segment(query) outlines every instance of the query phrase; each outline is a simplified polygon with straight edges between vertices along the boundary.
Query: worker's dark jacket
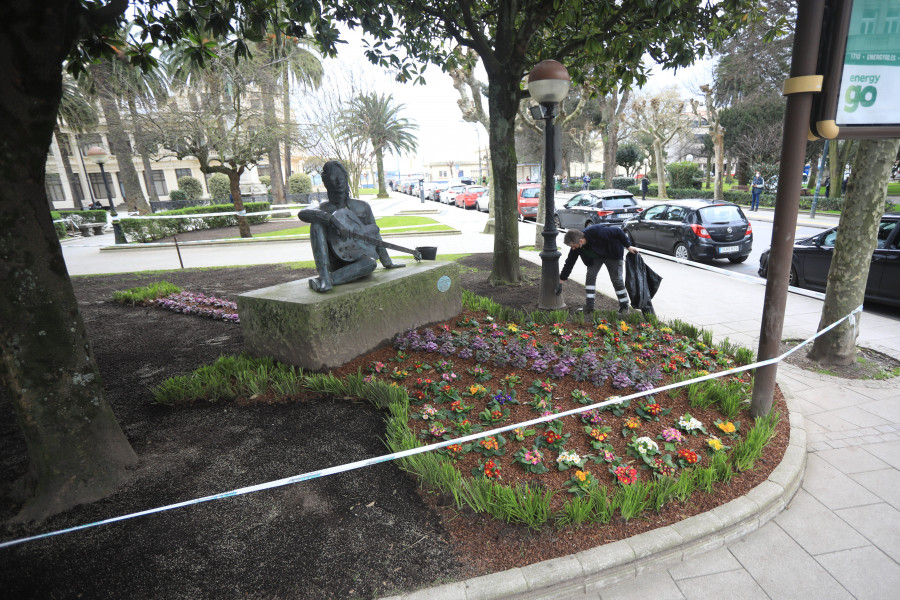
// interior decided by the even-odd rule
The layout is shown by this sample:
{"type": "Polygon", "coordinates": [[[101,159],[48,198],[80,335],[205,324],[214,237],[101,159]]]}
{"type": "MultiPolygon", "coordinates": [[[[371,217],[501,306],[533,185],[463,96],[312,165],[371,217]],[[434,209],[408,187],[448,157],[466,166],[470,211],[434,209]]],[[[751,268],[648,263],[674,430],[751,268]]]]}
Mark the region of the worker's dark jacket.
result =
{"type": "Polygon", "coordinates": [[[584,264],[590,266],[595,259],[604,260],[622,260],[625,251],[629,245],[627,236],[621,228],[598,225],[593,225],[583,230],[587,243],[580,248],[570,248],[569,252],[560,275],[560,280],[567,280],[578,258],[581,257],[584,264]]]}

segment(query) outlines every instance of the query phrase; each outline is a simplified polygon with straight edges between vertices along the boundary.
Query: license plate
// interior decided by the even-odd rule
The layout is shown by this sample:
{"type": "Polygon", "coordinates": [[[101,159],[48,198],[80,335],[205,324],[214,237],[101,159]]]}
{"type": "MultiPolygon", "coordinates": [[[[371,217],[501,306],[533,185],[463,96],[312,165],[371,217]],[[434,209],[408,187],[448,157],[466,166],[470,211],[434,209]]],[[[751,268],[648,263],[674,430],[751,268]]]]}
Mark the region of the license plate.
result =
{"type": "Polygon", "coordinates": [[[726,253],[733,253],[739,251],[739,246],[728,246],[726,247],[719,247],[717,252],[721,254],[726,253]]]}

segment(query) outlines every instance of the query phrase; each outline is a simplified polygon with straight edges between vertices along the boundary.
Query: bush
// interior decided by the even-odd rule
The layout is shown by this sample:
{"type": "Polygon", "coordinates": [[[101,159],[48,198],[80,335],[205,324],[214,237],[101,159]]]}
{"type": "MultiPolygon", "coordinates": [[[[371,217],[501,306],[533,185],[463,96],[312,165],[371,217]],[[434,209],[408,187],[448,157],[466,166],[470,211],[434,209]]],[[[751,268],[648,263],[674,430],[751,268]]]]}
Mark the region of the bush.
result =
{"type": "Polygon", "coordinates": [[[57,212],[64,218],[71,218],[76,225],[90,223],[107,223],[107,214],[105,210],[61,210],[57,212]]]}
{"type": "Polygon", "coordinates": [[[309,175],[302,173],[294,173],[289,178],[289,193],[293,194],[312,193],[312,181],[309,175]]]}
{"type": "MultiPolygon", "coordinates": [[[[172,215],[198,215],[194,218],[172,219],[133,219],[123,218],[120,222],[123,233],[129,241],[149,242],[188,231],[226,227],[232,227],[237,225],[237,217],[232,215],[203,217],[203,213],[229,212],[234,210],[233,204],[216,204],[218,205],[187,207],[180,209],[159,212],[153,216],[172,215]]],[[[248,202],[243,204],[247,215],[247,222],[252,225],[262,223],[268,219],[268,215],[250,216],[249,213],[269,211],[270,207],[270,202],[248,202]]]]}
{"type": "Polygon", "coordinates": [[[688,161],[681,161],[667,165],[668,180],[671,184],[673,188],[689,189],[693,187],[693,182],[694,178],[699,176],[700,172],[699,166],[695,163],[688,161]]]}
{"type": "Polygon", "coordinates": [[[259,176],[259,178],[260,182],[268,188],[271,186],[271,176],[265,175],[261,176],[259,176]]]}
{"type": "MultiPolygon", "coordinates": [[[[186,194],[185,200],[199,200],[203,194],[203,189],[200,181],[193,177],[189,176],[185,176],[177,179],[178,189],[186,194]]],[[[170,195],[170,199],[175,200],[170,195]]]]}
{"type": "Polygon", "coordinates": [[[220,173],[216,173],[209,178],[208,182],[208,186],[211,198],[216,202],[224,202],[228,201],[230,190],[230,181],[228,176],[220,173]]]}
{"type": "Polygon", "coordinates": [[[59,239],[66,237],[66,231],[65,222],[61,221],[62,217],[61,213],[57,211],[51,211],[51,217],[54,222],[53,225],[57,235],[59,239]]]}
{"type": "Polygon", "coordinates": [[[604,189],[605,181],[601,178],[593,178],[589,184],[589,190],[595,190],[604,189]]]}
{"type": "Polygon", "coordinates": [[[177,189],[170,192],[169,197],[169,201],[185,201],[189,199],[188,194],[185,190],[181,189],[177,189]]]}
{"type": "Polygon", "coordinates": [[[630,177],[614,177],[612,181],[613,188],[618,189],[627,189],[631,186],[634,186],[636,183],[635,179],[630,177]]]}

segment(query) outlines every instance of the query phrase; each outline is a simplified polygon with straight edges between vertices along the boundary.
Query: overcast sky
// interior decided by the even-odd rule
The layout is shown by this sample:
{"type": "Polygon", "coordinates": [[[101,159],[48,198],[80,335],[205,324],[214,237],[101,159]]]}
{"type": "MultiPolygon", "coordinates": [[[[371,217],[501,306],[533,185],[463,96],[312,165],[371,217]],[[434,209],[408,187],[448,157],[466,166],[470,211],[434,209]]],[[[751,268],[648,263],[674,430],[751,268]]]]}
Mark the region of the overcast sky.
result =
{"type": "MultiPolygon", "coordinates": [[[[366,84],[379,93],[391,93],[396,101],[405,106],[402,115],[418,124],[419,149],[416,156],[401,156],[399,161],[402,172],[422,171],[424,164],[449,160],[475,160],[477,147],[487,148],[489,136],[482,126],[463,121],[457,102],[460,94],[453,88],[450,76],[434,66],[429,66],[425,75],[426,85],[401,84],[395,81],[389,72],[370,63],[363,54],[363,44],[355,33],[344,30],[342,34],[349,43],[341,46],[338,58],[324,60],[325,73],[353,72],[364,76],[366,84]]],[[[670,70],[664,71],[658,67],[652,68],[650,80],[643,90],[652,93],[672,85],[677,85],[686,98],[710,77],[711,64],[707,61],[686,69],[679,69],[677,75],[670,70]]],[[[385,170],[397,170],[398,157],[385,155],[385,170]]],[[[486,75],[481,71],[480,79],[486,82],[486,75]]]]}

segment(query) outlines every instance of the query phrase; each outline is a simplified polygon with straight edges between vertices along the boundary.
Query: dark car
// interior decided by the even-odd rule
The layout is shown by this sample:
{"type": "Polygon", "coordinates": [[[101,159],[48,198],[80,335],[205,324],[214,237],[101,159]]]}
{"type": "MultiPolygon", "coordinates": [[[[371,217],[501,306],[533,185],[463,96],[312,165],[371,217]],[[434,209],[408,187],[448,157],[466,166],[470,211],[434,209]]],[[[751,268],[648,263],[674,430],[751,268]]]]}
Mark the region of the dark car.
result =
{"type": "MultiPolygon", "coordinates": [[[[900,213],[890,213],[883,216],[879,226],[876,248],[872,255],[864,299],[900,307],[900,213]]],[[[790,285],[825,292],[826,284],[838,228],[836,227],[798,241],[794,244],[790,277],[790,285]]],[[[770,250],[766,250],[760,257],[760,267],[758,272],[761,277],[766,277],[770,250]]]]}
{"type": "Polygon", "coordinates": [[[627,235],[635,246],[672,254],[683,260],[706,260],[725,258],[734,263],[744,262],[751,252],[753,236],[751,224],[736,204],[698,199],[694,200],[675,200],[648,208],[635,218],[628,221],[623,226],[627,235]]]}
{"type": "Polygon", "coordinates": [[[602,190],[585,191],[575,195],[556,211],[556,221],[557,227],[583,229],[594,224],[615,225],[620,225],[627,219],[641,212],[632,194],[624,190],[612,189],[602,190]]]}

